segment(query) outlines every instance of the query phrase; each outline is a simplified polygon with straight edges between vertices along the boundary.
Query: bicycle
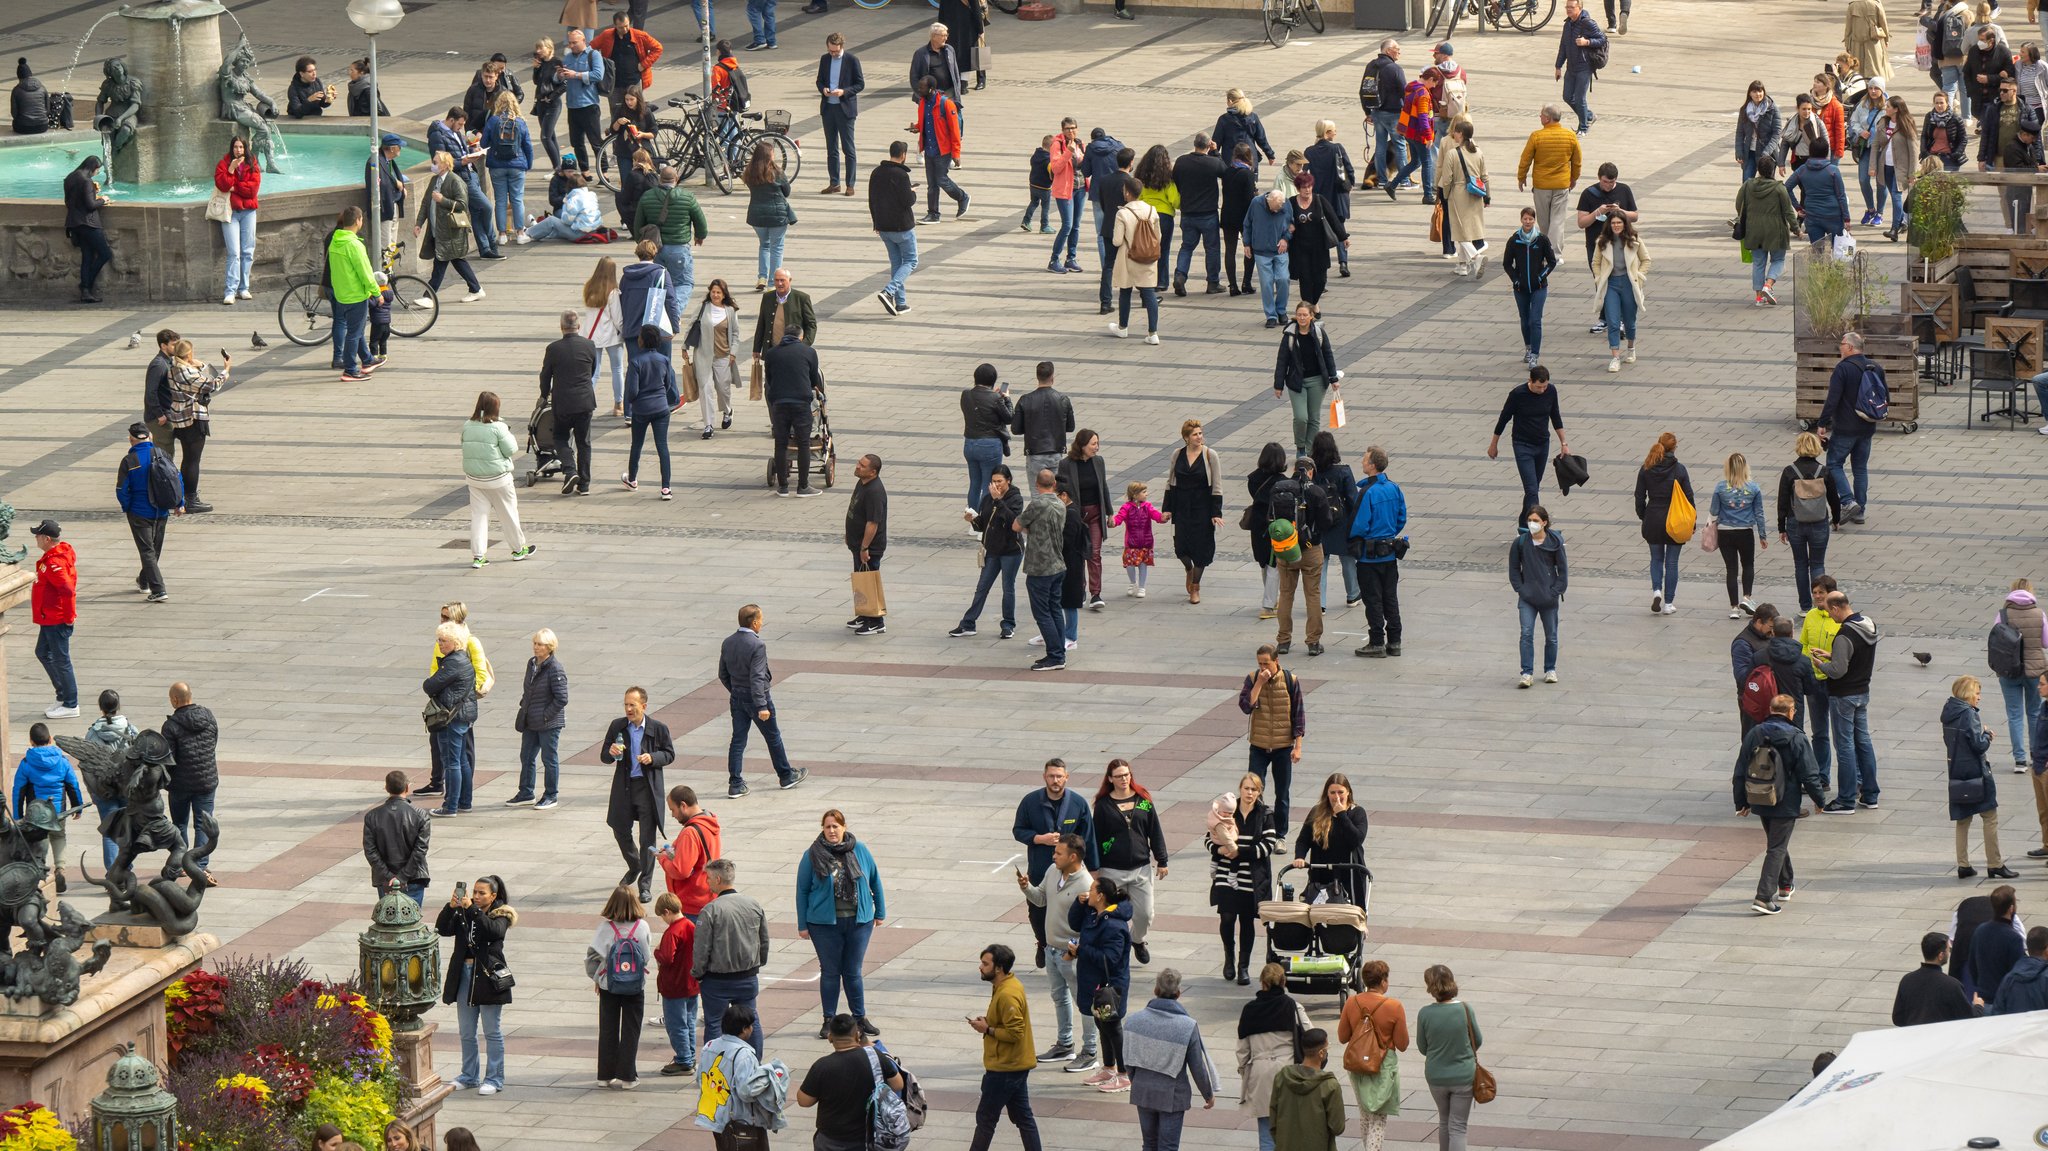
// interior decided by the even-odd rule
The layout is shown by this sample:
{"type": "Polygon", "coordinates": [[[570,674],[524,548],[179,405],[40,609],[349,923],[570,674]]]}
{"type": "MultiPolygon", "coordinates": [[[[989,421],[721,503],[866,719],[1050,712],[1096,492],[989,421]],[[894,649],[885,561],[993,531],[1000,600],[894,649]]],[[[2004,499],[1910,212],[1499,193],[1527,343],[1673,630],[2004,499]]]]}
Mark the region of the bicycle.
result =
{"type": "Polygon", "coordinates": [[[1315,33],[1322,34],[1326,27],[1325,18],[1317,0],[1262,0],[1262,14],[1266,40],[1277,48],[1285,44],[1297,24],[1305,23],[1315,33]]]}
{"type": "MultiPolygon", "coordinates": [[[[325,289],[324,274],[294,276],[289,280],[278,309],[279,326],[286,338],[295,345],[309,347],[331,342],[333,322],[332,306],[325,289]]],[[[407,338],[422,336],[435,325],[439,312],[438,296],[425,280],[413,274],[393,271],[407,241],[395,237],[384,253],[382,268],[394,296],[391,306],[392,334],[407,338]]]]}
{"type": "Polygon", "coordinates": [[[698,95],[668,99],[667,106],[685,113],[685,119],[657,119],[654,141],[655,153],[661,160],[678,168],[680,180],[686,180],[702,169],[723,194],[731,194],[734,173],[722,140],[725,134],[708,104],[698,95]]]}
{"type": "MultiPolygon", "coordinates": [[[[868,10],[876,10],[886,7],[891,0],[854,0],[855,5],[868,10]]],[[[1010,0],[1010,7],[1003,9],[1007,12],[1014,13],[1021,0],[1010,0]]],[[[931,6],[935,9],[940,6],[940,0],[930,0],[931,6]]],[[[998,7],[1002,6],[1001,0],[997,0],[998,7]]]]}
{"type": "Polygon", "coordinates": [[[728,143],[727,151],[729,163],[733,171],[744,171],[758,143],[767,142],[776,154],[777,166],[785,182],[795,184],[801,164],[801,151],[798,142],[786,134],[793,118],[787,110],[770,109],[763,112],[740,113],[736,121],[753,121],[763,124],[760,128],[739,127],[728,143]]]}
{"type": "Polygon", "coordinates": [[[1447,22],[1446,37],[1454,34],[1460,18],[1469,15],[1483,26],[1490,26],[1496,31],[1501,30],[1503,20],[1516,29],[1530,34],[1544,28],[1554,16],[1556,0],[1442,0],[1434,9],[1426,36],[1434,39],[1438,25],[1447,22]]]}

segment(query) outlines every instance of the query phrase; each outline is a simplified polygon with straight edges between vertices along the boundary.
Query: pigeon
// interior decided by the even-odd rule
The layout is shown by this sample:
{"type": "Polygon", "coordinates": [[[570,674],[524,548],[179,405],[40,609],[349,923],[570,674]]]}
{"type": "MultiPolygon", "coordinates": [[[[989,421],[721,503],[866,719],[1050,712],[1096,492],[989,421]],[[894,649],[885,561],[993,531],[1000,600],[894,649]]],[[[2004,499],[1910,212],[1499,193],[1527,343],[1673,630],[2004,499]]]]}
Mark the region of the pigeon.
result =
{"type": "Polygon", "coordinates": [[[262,349],[269,346],[268,342],[261,336],[260,332],[252,332],[251,341],[251,346],[256,349],[262,349]]]}
{"type": "Polygon", "coordinates": [[[139,330],[130,334],[125,345],[126,348],[133,349],[140,346],[143,343],[144,333],[139,330]]]}
{"type": "Polygon", "coordinates": [[[1930,664],[1932,658],[1931,653],[1921,652],[1916,651],[1909,653],[1915,658],[1918,663],[1924,666],[1930,664]]]}

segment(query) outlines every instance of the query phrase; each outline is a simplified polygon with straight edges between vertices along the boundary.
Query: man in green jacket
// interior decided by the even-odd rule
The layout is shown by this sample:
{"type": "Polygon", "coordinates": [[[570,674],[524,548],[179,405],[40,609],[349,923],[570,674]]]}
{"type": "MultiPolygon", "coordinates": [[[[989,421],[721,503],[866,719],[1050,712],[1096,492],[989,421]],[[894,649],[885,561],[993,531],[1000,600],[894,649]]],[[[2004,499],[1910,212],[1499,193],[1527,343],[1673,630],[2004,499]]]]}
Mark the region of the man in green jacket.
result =
{"type": "Polygon", "coordinates": [[[679,172],[673,165],[665,165],[658,172],[658,187],[645,193],[637,203],[632,224],[632,234],[636,241],[642,238],[655,238],[660,245],[656,260],[666,269],[668,282],[666,308],[672,327],[678,332],[684,331],[681,320],[683,309],[694,288],[692,243],[701,247],[709,233],[706,216],[692,193],[678,186],[679,172]],[[658,237],[650,236],[649,229],[658,229],[658,237]]]}
{"type": "Polygon", "coordinates": [[[333,302],[334,363],[342,372],[342,382],[359,382],[368,378],[367,339],[368,300],[382,292],[360,235],[365,219],[362,208],[352,205],[342,210],[327,245],[327,274],[333,302]]]}
{"type": "Polygon", "coordinates": [[[1309,1029],[1301,1034],[1301,1062],[1281,1068],[1275,1075],[1270,1102],[1270,1124],[1275,1151],[1335,1151],[1337,1137],[1345,1130],[1346,1119],[1341,1090],[1335,1075],[1323,1069],[1328,1056],[1328,1037],[1323,1029],[1309,1029]]]}

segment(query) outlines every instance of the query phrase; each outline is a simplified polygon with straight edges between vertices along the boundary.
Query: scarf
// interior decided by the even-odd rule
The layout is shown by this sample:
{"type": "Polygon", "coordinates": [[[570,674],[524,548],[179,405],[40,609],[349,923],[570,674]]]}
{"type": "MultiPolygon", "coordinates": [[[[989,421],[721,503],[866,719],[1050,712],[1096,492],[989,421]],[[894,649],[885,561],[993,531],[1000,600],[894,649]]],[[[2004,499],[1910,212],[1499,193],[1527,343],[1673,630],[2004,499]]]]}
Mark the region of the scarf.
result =
{"type": "Polygon", "coordinates": [[[1260,989],[1252,1001],[1244,1006],[1237,1029],[1238,1039],[1265,1033],[1293,1033],[1298,1027],[1298,1006],[1284,988],[1260,989]]]}
{"type": "Polygon", "coordinates": [[[1514,234],[1521,243],[1532,244],[1534,239],[1541,233],[1534,224],[1526,228],[1520,229],[1514,234]]]}
{"type": "Polygon", "coordinates": [[[1746,113],[1751,123],[1758,122],[1764,109],[1762,103],[1752,101],[1746,103],[1745,108],[1746,113]]]}
{"type": "Polygon", "coordinates": [[[843,835],[839,844],[830,844],[821,833],[809,848],[808,858],[816,877],[829,880],[832,884],[835,899],[849,899],[855,896],[863,876],[857,860],[855,838],[850,832],[843,835]]]}

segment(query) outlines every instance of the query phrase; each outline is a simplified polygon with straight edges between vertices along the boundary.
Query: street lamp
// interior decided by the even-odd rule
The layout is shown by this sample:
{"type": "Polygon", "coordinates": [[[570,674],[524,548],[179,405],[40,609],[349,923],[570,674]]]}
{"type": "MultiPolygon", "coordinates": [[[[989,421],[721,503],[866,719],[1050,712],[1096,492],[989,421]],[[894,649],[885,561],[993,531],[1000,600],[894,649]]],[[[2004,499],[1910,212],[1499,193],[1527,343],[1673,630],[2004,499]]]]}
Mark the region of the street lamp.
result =
{"type": "Polygon", "coordinates": [[[380,192],[381,180],[380,159],[382,148],[378,109],[381,98],[378,76],[377,35],[396,28],[405,14],[400,0],[350,0],[345,10],[349,18],[370,39],[370,93],[369,110],[372,146],[372,153],[366,181],[368,197],[368,219],[373,233],[381,239],[380,212],[380,192]]]}
{"type": "Polygon", "coordinates": [[[107,1077],[108,1089],[91,1101],[93,1151],[169,1151],[178,1146],[177,1100],[161,1088],[157,1068],[135,1052],[134,1045],[129,1043],[125,1054],[112,1065],[107,1077]]]}
{"type": "Polygon", "coordinates": [[[376,903],[371,927],[359,936],[360,984],[368,1001],[389,1019],[396,1031],[418,1031],[423,1025],[419,1015],[439,1000],[442,984],[437,933],[423,922],[420,906],[395,885],[376,903]]]}

